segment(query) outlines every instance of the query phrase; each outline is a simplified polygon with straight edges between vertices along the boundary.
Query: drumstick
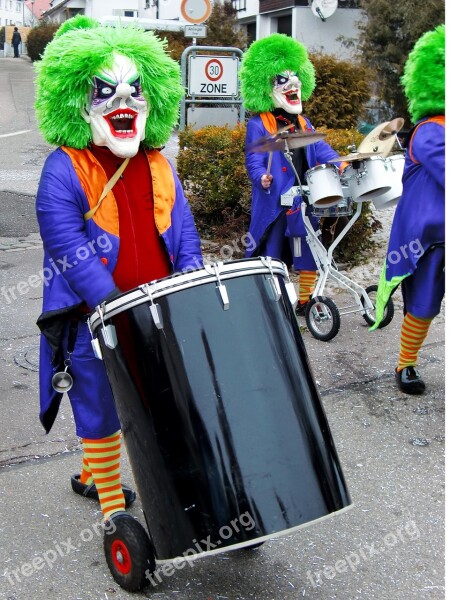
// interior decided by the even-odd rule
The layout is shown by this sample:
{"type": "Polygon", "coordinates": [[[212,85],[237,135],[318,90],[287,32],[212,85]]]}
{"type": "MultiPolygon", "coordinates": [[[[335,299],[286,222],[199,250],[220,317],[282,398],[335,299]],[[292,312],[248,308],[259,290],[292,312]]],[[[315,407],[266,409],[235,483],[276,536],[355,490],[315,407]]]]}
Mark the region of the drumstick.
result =
{"type": "MultiPolygon", "coordinates": [[[[266,173],[267,177],[268,176],[270,175],[270,171],[272,162],[273,155],[273,151],[270,151],[269,154],[268,163],[266,173]]],[[[277,131],[277,135],[278,134],[292,128],[294,126],[292,125],[288,125],[281,128],[277,131]]]]}
{"type": "Polygon", "coordinates": [[[267,166],[266,175],[268,176],[270,175],[271,163],[272,165],[273,151],[269,152],[268,164],[267,166]]]}

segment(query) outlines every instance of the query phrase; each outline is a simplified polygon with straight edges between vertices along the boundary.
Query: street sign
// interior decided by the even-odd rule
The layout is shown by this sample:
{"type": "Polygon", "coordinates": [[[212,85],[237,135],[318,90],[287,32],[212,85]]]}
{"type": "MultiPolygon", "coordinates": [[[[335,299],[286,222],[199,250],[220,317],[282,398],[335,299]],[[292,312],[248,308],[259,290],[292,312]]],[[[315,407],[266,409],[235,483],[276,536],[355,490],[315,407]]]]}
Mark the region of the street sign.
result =
{"type": "Polygon", "coordinates": [[[186,25],[184,29],[184,33],[185,37],[202,38],[206,37],[207,35],[207,26],[205,25],[186,25]]]}
{"type": "Polygon", "coordinates": [[[211,13],[211,4],[210,0],[182,0],[181,7],[181,14],[183,19],[189,23],[198,24],[202,23],[208,19],[211,13]]]}
{"type": "Polygon", "coordinates": [[[238,94],[238,67],[239,61],[237,57],[223,56],[201,56],[195,55],[189,57],[189,80],[188,91],[189,95],[204,96],[234,96],[238,94]]]}

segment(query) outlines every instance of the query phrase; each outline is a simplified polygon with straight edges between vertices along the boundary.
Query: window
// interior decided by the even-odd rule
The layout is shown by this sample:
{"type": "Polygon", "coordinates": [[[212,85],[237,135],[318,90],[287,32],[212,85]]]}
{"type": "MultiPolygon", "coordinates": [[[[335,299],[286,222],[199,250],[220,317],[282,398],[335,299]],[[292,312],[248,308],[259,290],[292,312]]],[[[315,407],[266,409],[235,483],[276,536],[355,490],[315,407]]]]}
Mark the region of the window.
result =
{"type": "Polygon", "coordinates": [[[282,16],[278,17],[277,22],[277,32],[285,34],[289,36],[292,36],[292,15],[285,15],[287,16],[282,16]]]}
{"type": "Polygon", "coordinates": [[[246,10],[246,0],[232,0],[232,5],[233,7],[237,12],[246,10]]]}
{"type": "Polygon", "coordinates": [[[16,12],[20,12],[22,11],[22,7],[20,2],[16,2],[16,12]]]}
{"type": "Polygon", "coordinates": [[[115,16],[133,17],[136,18],[138,17],[138,11],[133,10],[117,9],[113,9],[111,13],[115,16]]]}
{"type": "Polygon", "coordinates": [[[339,0],[338,3],[338,7],[341,8],[360,8],[360,0],[339,0]]]}

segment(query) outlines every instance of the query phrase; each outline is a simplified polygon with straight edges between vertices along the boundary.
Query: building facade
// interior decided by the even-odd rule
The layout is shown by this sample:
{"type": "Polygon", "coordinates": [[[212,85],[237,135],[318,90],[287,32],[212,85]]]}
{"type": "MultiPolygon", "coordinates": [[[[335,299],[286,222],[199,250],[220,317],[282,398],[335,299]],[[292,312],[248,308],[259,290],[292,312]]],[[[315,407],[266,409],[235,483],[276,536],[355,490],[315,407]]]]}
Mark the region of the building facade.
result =
{"type": "Polygon", "coordinates": [[[0,28],[8,25],[21,26],[25,24],[24,15],[24,4],[23,0],[0,0],[0,28]]]}
{"type": "MultiPolygon", "coordinates": [[[[312,0],[231,0],[237,12],[238,22],[248,35],[250,41],[264,37],[275,32],[287,34],[302,42],[311,51],[335,54],[343,58],[350,58],[352,51],[343,44],[342,39],[357,38],[357,23],[361,18],[361,12],[359,8],[359,0],[336,0],[337,7],[334,13],[323,21],[313,9],[312,0]]],[[[49,9],[42,14],[45,18],[54,22],[61,22],[80,13],[105,22],[113,22],[118,19],[129,20],[139,19],[150,28],[156,28],[153,20],[174,24],[174,30],[178,25],[181,30],[183,25],[180,8],[182,0],[51,0],[49,9]]],[[[0,0],[0,2],[18,2],[18,0],[0,0]]],[[[333,0],[314,0],[314,2],[329,2],[333,0]]]]}

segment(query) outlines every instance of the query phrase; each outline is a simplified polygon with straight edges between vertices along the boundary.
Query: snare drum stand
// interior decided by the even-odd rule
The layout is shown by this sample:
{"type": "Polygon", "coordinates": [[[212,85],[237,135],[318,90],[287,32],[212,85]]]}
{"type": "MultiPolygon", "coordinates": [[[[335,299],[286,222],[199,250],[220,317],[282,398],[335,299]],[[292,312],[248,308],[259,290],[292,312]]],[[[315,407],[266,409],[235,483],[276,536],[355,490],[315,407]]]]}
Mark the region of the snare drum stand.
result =
{"type": "MultiPolygon", "coordinates": [[[[375,307],[369,295],[375,300],[377,286],[370,286],[365,289],[339,271],[333,258],[333,252],[360,216],[362,211],[362,203],[357,203],[357,209],[349,221],[331,245],[328,250],[323,245],[318,234],[314,229],[306,212],[309,195],[309,186],[302,186],[297,172],[294,166],[288,147],[284,154],[291,166],[302,189],[304,201],[301,206],[302,215],[307,233],[306,239],[311,251],[319,272],[319,277],[310,300],[307,305],[305,313],[306,323],[313,337],[322,341],[328,341],[336,336],[340,328],[340,316],[357,312],[361,314],[367,323],[371,325],[375,322],[375,307]],[[356,304],[339,308],[332,299],[322,295],[328,278],[335,282],[338,286],[345,289],[353,295],[356,304]]],[[[389,311],[393,311],[393,307],[388,307],[389,311]]],[[[388,318],[386,314],[384,321],[388,318]]]]}

